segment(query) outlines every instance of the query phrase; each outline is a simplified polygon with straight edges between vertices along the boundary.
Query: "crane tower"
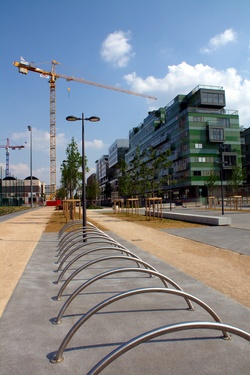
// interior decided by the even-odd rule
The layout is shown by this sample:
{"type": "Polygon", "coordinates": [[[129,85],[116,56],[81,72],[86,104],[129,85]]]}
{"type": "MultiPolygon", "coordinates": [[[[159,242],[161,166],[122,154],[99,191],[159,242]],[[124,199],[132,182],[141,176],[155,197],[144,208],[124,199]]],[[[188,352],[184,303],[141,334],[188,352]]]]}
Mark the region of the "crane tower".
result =
{"type": "Polygon", "coordinates": [[[28,71],[32,71],[40,74],[41,77],[49,79],[50,89],[50,199],[53,199],[55,197],[56,189],[56,79],[60,78],[64,79],[68,81],[73,81],[90,85],[115,91],[138,96],[155,100],[157,98],[150,96],[124,89],[86,80],[84,79],[57,73],[55,71],[55,66],[60,63],[53,59],[51,63],[52,64],[51,71],[46,71],[42,69],[38,68],[32,63],[27,62],[21,57],[20,62],[13,62],[13,65],[19,69],[19,73],[28,74],[28,71]]]}
{"type": "Polygon", "coordinates": [[[5,177],[6,177],[10,176],[9,165],[9,149],[16,150],[14,149],[18,149],[20,150],[25,147],[23,145],[19,146],[15,145],[10,145],[10,142],[8,137],[5,145],[0,145],[0,148],[5,148],[6,150],[6,166],[5,177]]]}

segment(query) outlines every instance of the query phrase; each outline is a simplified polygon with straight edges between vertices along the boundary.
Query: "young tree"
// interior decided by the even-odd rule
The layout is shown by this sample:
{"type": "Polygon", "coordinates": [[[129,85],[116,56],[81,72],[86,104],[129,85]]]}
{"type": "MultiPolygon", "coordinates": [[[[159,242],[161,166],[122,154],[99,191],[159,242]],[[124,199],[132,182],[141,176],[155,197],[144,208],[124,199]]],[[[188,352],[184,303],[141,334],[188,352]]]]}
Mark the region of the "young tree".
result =
{"type": "MultiPolygon", "coordinates": [[[[66,152],[66,158],[61,165],[61,183],[63,188],[67,191],[67,195],[72,199],[74,195],[74,191],[81,185],[82,173],[81,169],[82,163],[82,157],[79,152],[77,144],[73,136],[71,142],[67,147],[66,152]]],[[[87,160],[85,156],[85,171],[88,172],[87,160]]]]}
{"type": "Polygon", "coordinates": [[[214,195],[213,194],[214,188],[217,183],[218,179],[218,172],[217,174],[214,170],[210,170],[209,175],[204,183],[207,188],[208,196],[214,195]]]}
{"type": "Polygon", "coordinates": [[[242,185],[245,179],[245,172],[242,168],[242,164],[238,164],[232,167],[232,172],[231,177],[228,179],[227,183],[228,189],[232,195],[238,195],[238,190],[240,185],[242,185]]]}
{"type": "Polygon", "coordinates": [[[86,186],[86,196],[87,200],[92,201],[91,205],[92,204],[94,200],[95,201],[100,194],[100,192],[98,184],[96,179],[97,178],[93,179],[91,183],[86,186]]]}
{"type": "Polygon", "coordinates": [[[146,179],[150,194],[154,197],[156,193],[160,193],[163,189],[163,185],[167,182],[168,176],[163,172],[172,165],[172,162],[168,160],[171,153],[170,149],[163,152],[154,148],[150,146],[146,151],[147,161],[147,169],[144,173],[146,179]]]}
{"type": "Polygon", "coordinates": [[[129,173],[127,171],[128,167],[124,159],[121,159],[119,162],[118,173],[117,177],[118,183],[118,189],[119,197],[123,197],[128,196],[130,195],[130,191],[131,181],[129,173]]]}

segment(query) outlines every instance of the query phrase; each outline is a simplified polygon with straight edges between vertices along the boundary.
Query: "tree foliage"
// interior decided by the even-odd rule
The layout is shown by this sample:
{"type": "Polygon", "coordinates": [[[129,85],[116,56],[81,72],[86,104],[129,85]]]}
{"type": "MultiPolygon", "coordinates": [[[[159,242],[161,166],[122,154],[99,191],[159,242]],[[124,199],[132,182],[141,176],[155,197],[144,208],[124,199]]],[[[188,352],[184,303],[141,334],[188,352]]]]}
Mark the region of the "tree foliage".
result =
{"type": "Polygon", "coordinates": [[[216,184],[217,184],[218,178],[218,172],[217,174],[214,170],[210,170],[209,176],[207,178],[204,184],[206,187],[207,185],[208,196],[212,196],[213,194],[214,189],[216,184]]]}
{"type": "MultiPolygon", "coordinates": [[[[68,196],[72,199],[77,188],[81,185],[82,175],[81,167],[82,165],[82,157],[79,152],[77,144],[73,136],[71,142],[66,149],[66,160],[63,161],[61,165],[61,183],[62,187],[66,190],[68,196]]],[[[85,156],[85,171],[88,172],[87,164],[87,160],[85,156]]]]}
{"type": "Polygon", "coordinates": [[[124,160],[120,164],[120,172],[118,180],[119,192],[119,196],[138,196],[143,197],[150,196],[154,197],[156,194],[160,194],[163,189],[164,184],[166,184],[168,175],[167,176],[166,170],[170,167],[172,163],[169,159],[170,154],[170,150],[163,152],[150,146],[142,152],[137,146],[133,160],[127,166],[124,160]]]}
{"type": "Polygon", "coordinates": [[[242,164],[239,163],[232,167],[232,172],[231,176],[228,180],[227,182],[227,186],[229,191],[232,195],[238,195],[239,186],[241,186],[242,185],[244,181],[246,176],[245,174],[245,170],[242,169],[242,164]]]}

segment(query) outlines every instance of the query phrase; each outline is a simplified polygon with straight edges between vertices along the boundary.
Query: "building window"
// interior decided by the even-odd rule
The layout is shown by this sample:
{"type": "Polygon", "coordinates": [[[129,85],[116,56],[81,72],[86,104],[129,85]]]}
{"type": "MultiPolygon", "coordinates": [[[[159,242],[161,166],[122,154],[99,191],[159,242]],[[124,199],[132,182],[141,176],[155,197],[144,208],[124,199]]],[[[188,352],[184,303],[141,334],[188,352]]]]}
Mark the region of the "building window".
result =
{"type": "Polygon", "coordinates": [[[224,134],[224,128],[222,127],[214,127],[210,126],[209,129],[209,141],[212,142],[224,142],[225,139],[224,134]]]}
{"type": "Polygon", "coordinates": [[[193,171],[193,175],[196,176],[201,176],[201,171],[193,171]]]}
{"type": "Polygon", "coordinates": [[[200,116],[194,116],[193,119],[194,122],[202,122],[202,117],[200,116]]]}
{"type": "Polygon", "coordinates": [[[198,162],[206,162],[206,158],[204,157],[199,157],[198,160],[198,162]]]}
{"type": "Polygon", "coordinates": [[[230,126],[230,119],[228,118],[217,118],[217,121],[219,125],[229,128],[230,126]]]}
{"type": "Polygon", "coordinates": [[[195,148],[198,149],[202,149],[203,147],[204,146],[200,143],[195,143],[195,148]]]}

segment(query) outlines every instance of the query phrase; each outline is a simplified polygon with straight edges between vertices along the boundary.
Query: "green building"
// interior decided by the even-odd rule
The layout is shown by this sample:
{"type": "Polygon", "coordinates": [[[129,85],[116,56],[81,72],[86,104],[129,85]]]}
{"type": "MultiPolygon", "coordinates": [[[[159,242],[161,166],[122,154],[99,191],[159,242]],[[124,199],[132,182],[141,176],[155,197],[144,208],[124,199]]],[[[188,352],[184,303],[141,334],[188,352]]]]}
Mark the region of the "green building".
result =
{"type": "Polygon", "coordinates": [[[174,201],[193,200],[201,200],[213,195],[219,199],[221,192],[221,182],[224,188],[224,193],[227,194],[226,186],[234,165],[241,163],[241,148],[240,131],[238,111],[225,109],[226,103],[225,91],[220,87],[199,85],[186,95],[178,95],[166,106],[155,111],[150,112],[143,122],[139,126],[132,129],[129,134],[129,149],[126,155],[126,161],[128,165],[132,162],[138,148],[143,151],[150,147],[160,151],[171,150],[171,154],[169,158],[172,162],[171,167],[162,172],[169,177],[164,189],[164,197],[169,196],[169,191],[174,201]],[[216,182],[213,188],[211,181],[214,175],[216,182]]]}

